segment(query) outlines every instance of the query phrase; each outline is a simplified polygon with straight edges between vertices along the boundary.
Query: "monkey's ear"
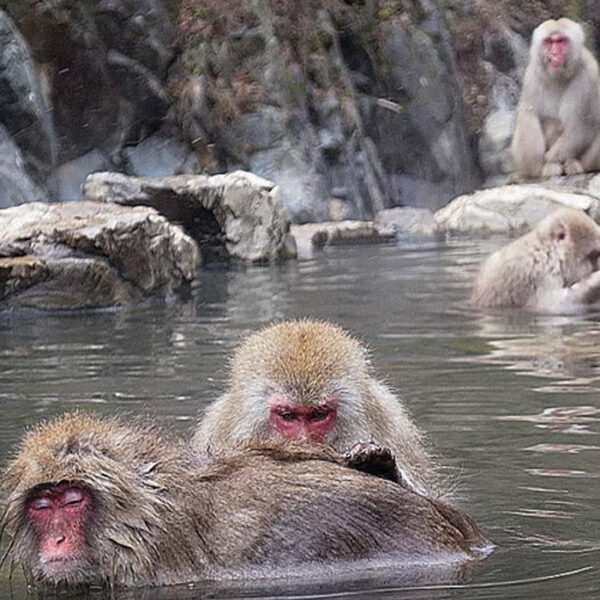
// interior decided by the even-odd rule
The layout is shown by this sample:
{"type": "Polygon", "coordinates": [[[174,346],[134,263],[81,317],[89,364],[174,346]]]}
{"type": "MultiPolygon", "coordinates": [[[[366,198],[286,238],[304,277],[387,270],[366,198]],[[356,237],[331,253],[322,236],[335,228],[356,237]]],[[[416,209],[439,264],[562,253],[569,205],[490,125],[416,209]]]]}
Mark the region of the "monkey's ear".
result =
{"type": "Polygon", "coordinates": [[[568,229],[564,222],[558,220],[552,227],[551,233],[552,239],[561,241],[567,238],[568,233],[568,229]]]}

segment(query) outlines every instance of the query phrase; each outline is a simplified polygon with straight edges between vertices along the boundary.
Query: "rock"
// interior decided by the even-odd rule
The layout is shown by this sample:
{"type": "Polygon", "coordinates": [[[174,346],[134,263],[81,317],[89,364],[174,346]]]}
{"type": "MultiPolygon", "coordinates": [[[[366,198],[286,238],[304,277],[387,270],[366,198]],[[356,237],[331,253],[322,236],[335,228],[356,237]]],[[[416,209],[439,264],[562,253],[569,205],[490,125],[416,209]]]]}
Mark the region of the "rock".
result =
{"type": "Polygon", "coordinates": [[[385,75],[379,82],[378,95],[399,105],[396,112],[377,102],[370,119],[366,119],[366,129],[378,147],[383,166],[391,181],[392,203],[434,209],[442,207],[457,194],[472,190],[478,183],[478,176],[474,167],[474,157],[468,141],[458,80],[448,33],[445,26],[443,16],[438,9],[428,5],[424,11],[429,22],[408,24],[401,20],[381,25],[382,44],[379,52],[385,66],[385,75]],[[436,30],[431,32],[424,30],[424,24],[436,30]]]}
{"type": "Polygon", "coordinates": [[[510,146],[515,125],[516,114],[515,111],[499,109],[489,114],[485,120],[482,133],[479,142],[479,156],[481,165],[485,173],[491,178],[500,174],[505,174],[509,173],[513,170],[510,157],[510,146]]]}
{"type": "MultiPolygon", "coordinates": [[[[108,155],[118,151],[123,144],[137,142],[162,123],[170,103],[164,88],[168,68],[175,54],[174,24],[163,0],[99,0],[95,1],[63,0],[49,4],[38,0],[5,0],[2,5],[31,49],[31,57],[43,73],[43,81],[56,134],[58,162],[64,163],[99,148],[108,155]]],[[[13,64],[19,64],[14,57],[13,64]]]]}
{"type": "MultiPolygon", "coordinates": [[[[221,170],[243,168],[275,182],[281,188],[284,205],[294,224],[328,220],[332,218],[372,219],[379,210],[401,204],[438,208],[460,193],[474,189],[480,182],[473,149],[467,135],[460,84],[445,16],[435,2],[421,1],[392,10],[383,18],[370,2],[368,10],[360,3],[339,3],[326,9],[324,3],[298,3],[294,10],[263,1],[238,3],[235,13],[241,28],[236,33],[213,30],[210,40],[192,17],[180,24],[186,34],[177,66],[187,75],[186,89],[202,81],[202,95],[211,103],[201,102],[182,118],[190,145],[198,138],[214,145],[221,170]],[[344,188],[344,205],[328,206],[340,188],[344,188]],[[309,37],[290,34],[294,30],[310,31],[309,37]]],[[[201,19],[208,26],[219,18],[218,3],[204,4],[201,19]]]]}
{"type": "Polygon", "coordinates": [[[113,48],[123,55],[130,57],[159,77],[164,80],[174,55],[174,45],[175,27],[169,16],[168,8],[163,0],[98,0],[90,4],[92,14],[104,43],[109,48],[113,48]]]}
{"type": "Polygon", "coordinates": [[[20,150],[5,128],[0,124],[0,208],[4,208],[30,202],[44,202],[48,200],[45,193],[29,176],[25,170],[24,161],[20,150]]]}
{"type": "Polygon", "coordinates": [[[139,302],[153,297],[168,298],[186,293],[200,263],[198,250],[194,241],[150,207],[126,207],[88,202],[55,204],[32,203],[0,211],[0,282],[0,300],[12,306],[51,309],[98,308],[139,302]]]}
{"type": "Polygon", "coordinates": [[[267,106],[250,114],[242,115],[219,134],[220,138],[219,143],[225,145],[247,170],[276,183],[281,191],[282,199],[287,213],[294,222],[303,222],[327,219],[327,205],[323,200],[328,194],[326,181],[318,166],[319,158],[317,134],[313,127],[303,115],[296,115],[292,118],[286,110],[277,107],[267,106]],[[295,123],[293,128],[289,122],[295,123]]]}
{"type": "Polygon", "coordinates": [[[175,139],[161,136],[157,134],[149,137],[136,146],[124,147],[122,154],[126,164],[127,173],[134,176],[151,177],[158,177],[171,176],[184,172],[191,152],[187,145],[175,139]]]}
{"type": "Polygon", "coordinates": [[[486,176],[484,187],[489,187],[498,181],[498,177],[511,172],[512,168],[510,153],[510,147],[516,119],[516,108],[520,94],[521,78],[528,60],[528,43],[519,35],[501,24],[496,24],[492,30],[485,31],[483,35],[484,52],[482,64],[489,87],[488,109],[478,141],[479,162],[486,176]]]}
{"type": "Polygon", "coordinates": [[[135,118],[130,121],[128,125],[130,138],[137,139],[147,130],[152,131],[159,126],[170,106],[170,99],[160,79],[153,74],[151,70],[133,59],[123,55],[115,50],[108,50],[106,58],[106,62],[121,97],[130,104],[129,115],[136,114],[135,118]]]}
{"type": "Polygon", "coordinates": [[[84,186],[85,199],[101,202],[111,202],[129,206],[140,205],[152,206],[171,221],[181,223],[186,232],[196,240],[205,260],[224,259],[236,259],[256,262],[271,261],[296,255],[289,237],[289,221],[282,211],[278,188],[271,182],[246,172],[238,171],[229,174],[209,176],[201,175],[183,175],[160,178],[136,178],[117,173],[95,173],[89,176],[84,186]]]}
{"type": "Polygon", "coordinates": [[[82,187],[88,175],[93,172],[98,171],[104,171],[110,168],[110,162],[106,156],[96,149],[91,151],[72,160],[62,164],[56,168],[52,177],[53,186],[56,191],[56,196],[59,202],[69,202],[82,200],[82,187]]]}
{"type": "MultiPolygon", "coordinates": [[[[0,96],[1,120],[22,152],[25,168],[38,184],[43,183],[54,165],[54,148],[56,141],[49,107],[42,93],[40,78],[26,42],[6,13],[0,9],[0,96]]],[[[3,201],[4,207],[9,204],[3,201]]]]}
{"type": "Polygon", "coordinates": [[[314,248],[320,248],[330,245],[348,245],[378,243],[388,243],[396,240],[395,228],[391,225],[369,221],[349,221],[316,223],[291,226],[291,232],[295,239],[299,258],[308,258],[312,256],[314,248]]]}
{"type": "Polygon", "coordinates": [[[348,203],[342,199],[338,197],[334,197],[330,199],[329,210],[329,221],[340,221],[349,220],[351,216],[350,211],[348,207],[348,203]]]}
{"type": "Polygon", "coordinates": [[[434,217],[434,213],[427,209],[423,209],[408,207],[397,207],[399,208],[388,209],[378,212],[376,218],[376,223],[393,227],[396,234],[410,236],[423,236],[427,237],[439,235],[438,227],[434,217]]]}
{"type": "Polygon", "coordinates": [[[600,176],[579,176],[540,183],[504,186],[483,190],[456,198],[447,206],[435,213],[435,220],[440,231],[452,234],[518,233],[532,228],[544,217],[558,207],[566,206],[580,209],[585,211],[598,221],[600,220],[600,193],[600,176]]]}

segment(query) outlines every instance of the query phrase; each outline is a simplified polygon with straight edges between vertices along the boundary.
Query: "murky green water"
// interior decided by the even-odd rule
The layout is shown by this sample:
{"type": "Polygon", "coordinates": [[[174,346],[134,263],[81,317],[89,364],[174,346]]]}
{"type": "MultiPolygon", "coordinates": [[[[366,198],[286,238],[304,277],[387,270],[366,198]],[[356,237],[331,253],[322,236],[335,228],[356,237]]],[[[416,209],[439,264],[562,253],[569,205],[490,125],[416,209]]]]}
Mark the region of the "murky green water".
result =
{"type": "MultiPolygon", "coordinates": [[[[125,411],[158,414],[166,424],[187,433],[200,406],[216,396],[224,382],[228,355],[240,336],[276,319],[305,316],[332,319],[355,332],[372,347],[376,370],[405,398],[457,485],[459,502],[481,524],[499,548],[478,567],[469,583],[454,587],[410,592],[393,589],[396,583],[390,574],[357,583],[322,586],[291,585],[284,591],[293,596],[372,598],[411,598],[534,599],[594,598],[600,596],[600,316],[560,317],[519,314],[491,316],[475,312],[463,303],[479,260],[500,242],[496,240],[406,247],[396,246],[333,249],[315,254],[313,259],[275,267],[203,272],[190,304],[122,311],[53,315],[29,312],[0,313],[0,461],[4,463],[14,442],[28,425],[64,410],[82,407],[104,414],[125,411]]],[[[126,593],[126,597],[162,599],[249,596],[249,589],[178,589],[126,593]]],[[[26,591],[18,579],[10,586],[5,571],[0,576],[0,598],[25,598],[26,591]]],[[[276,587],[261,596],[280,594],[276,587]]]]}

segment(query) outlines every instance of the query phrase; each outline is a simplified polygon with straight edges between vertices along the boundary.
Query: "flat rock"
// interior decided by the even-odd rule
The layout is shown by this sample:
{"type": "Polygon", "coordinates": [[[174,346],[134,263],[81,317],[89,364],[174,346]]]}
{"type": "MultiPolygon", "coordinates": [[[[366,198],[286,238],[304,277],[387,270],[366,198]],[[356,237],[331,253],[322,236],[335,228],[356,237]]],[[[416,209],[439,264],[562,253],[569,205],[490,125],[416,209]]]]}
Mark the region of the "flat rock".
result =
{"type": "Polygon", "coordinates": [[[580,176],[572,178],[563,178],[546,182],[516,185],[508,185],[476,191],[475,193],[461,196],[453,200],[445,207],[437,211],[434,216],[437,226],[441,232],[452,234],[518,233],[532,228],[545,216],[560,207],[570,207],[584,210],[596,220],[600,220],[600,176],[580,176]]]}
{"type": "Polygon", "coordinates": [[[10,305],[49,309],[98,308],[139,302],[153,297],[166,298],[186,293],[200,263],[199,253],[195,242],[181,230],[150,207],[126,207],[88,202],[74,202],[57,204],[30,203],[0,211],[0,300],[10,305]]]}
{"type": "Polygon", "coordinates": [[[199,245],[203,258],[234,259],[256,262],[265,262],[296,256],[293,240],[289,234],[290,223],[282,208],[279,196],[279,190],[274,183],[242,170],[231,173],[211,176],[201,175],[180,175],[169,177],[131,177],[115,172],[93,173],[88,177],[84,186],[84,198],[98,202],[110,202],[129,206],[144,205],[153,207],[170,220],[181,224],[184,229],[199,245]]]}
{"type": "Polygon", "coordinates": [[[434,217],[434,213],[430,209],[407,207],[396,207],[398,208],[386,209],[378,212],[376,216],[376,223],[392,227],[397,235],[412,237],[434,237],[439,234],[438,227],[434,217]]]}
{"type": "Polygon", "coordinates": [[[339,222],[333,222],[313,223],[291,226],[291,232],[295,239],[299,258],[306,258],[311,256],[314,248],[320,248],[330,245],[348,245],[382,243],[388,243],[396,240],[396,232],[392,225],[368,221],[361,221],[348,220],[339,222]]]}

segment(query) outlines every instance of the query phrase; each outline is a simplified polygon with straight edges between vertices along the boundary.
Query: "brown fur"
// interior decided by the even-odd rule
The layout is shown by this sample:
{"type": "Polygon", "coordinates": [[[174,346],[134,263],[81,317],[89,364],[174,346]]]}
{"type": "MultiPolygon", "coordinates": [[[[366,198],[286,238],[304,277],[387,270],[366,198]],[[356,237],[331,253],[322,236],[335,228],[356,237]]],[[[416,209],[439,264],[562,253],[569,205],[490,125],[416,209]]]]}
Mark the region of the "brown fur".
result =
{"type": "Polygon", "coordinates": [[[202,466],[186,445],[175,442],[152,423],[126,424],[116,419],[103,419],[78,413],[66,415],[34,430],[26,436],[1,479],[5,510],[0,528],[12,536],[8,556],[14,567],[23,567],[31,583],[61,584],[160,585],[222,578],[292,576],[348,567],[358,568],[362,561],[386,561],[387,565],[414,564],[459,564],[474,557],[476,550],[488,543],[468,516],[440,502],[428,500],[395,483],[346,468],[328,450],[280,445],[246,448],[202,466]],[[39,563],[36,534],[28,519],[25,504],[33,489],[66,481],[88,489],[93,496],[93,507],[86,530],[87,565],[68,575],[48,577],[39,563]]]}
{"type": "Polygon", "coordinates": [[[374,377],[366,348],[348,333],[334,324],[312,320],[279,322],[247,337],[236,351],[232,362],[230,383],[226,392],[206,409],[193,437],[193,445],[202,454],[217,453],[252,439],[270,439],[275,435],[269,426],[267,396],[280,393],[299,405],[318,405],[328,393],[339,397],[338,418],[333,430],[324,442],[342,454],[359,442],[372,441],[391,450],[405,479],[417,490],[428,495],[440,494],[436,475],[424,443],[423,435],[410,418],[402,401],[386,386],[374,377]]]}
{"type": "Polygon", "coordinates": [[[517,111],[516,127],[511,149],[514,165],[518,174],[525,178],[536,178],[598,170],[600,166],[600,79],[597,62],[593,56],[584,46],[584,32],[580,25],[566,18],[548,20],[538,26],[534,32],[531,45],[529,62],[525,73],[522,91],[517,111]],[[564,67],[555,71],[548,70],[542,58],[542,45],[545,38],[558,32],[569,38],[570,42],[564,67]]]}
{"type": "Polygon", "coordinates": [[[598,261],[600,254],[600,226],[583,212],[573,209],[559,209],[540,222],[533,231],[521,237],[489,256],[482,265],[474,285],[471,300],[473,304],[482,307],[506,307],[525,308],[532,311],[552,313],[571,313],[583,311],[600,300],[600,275],[598,261]]]}

